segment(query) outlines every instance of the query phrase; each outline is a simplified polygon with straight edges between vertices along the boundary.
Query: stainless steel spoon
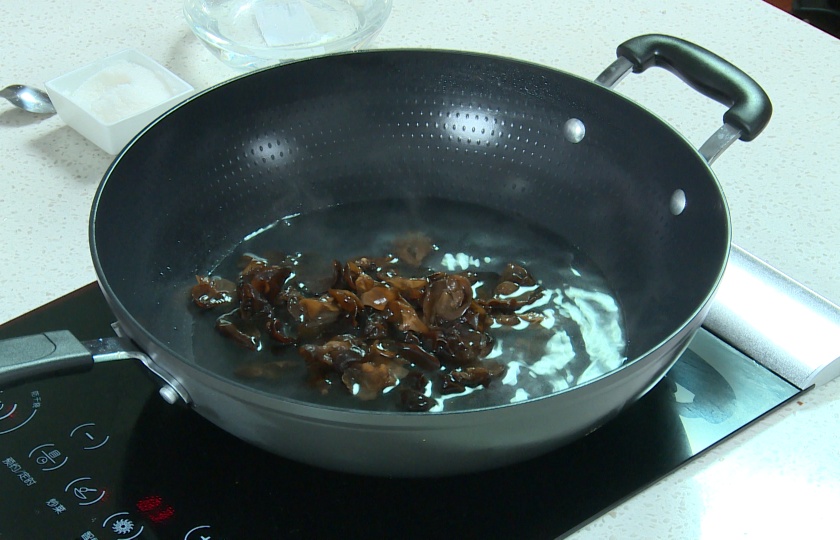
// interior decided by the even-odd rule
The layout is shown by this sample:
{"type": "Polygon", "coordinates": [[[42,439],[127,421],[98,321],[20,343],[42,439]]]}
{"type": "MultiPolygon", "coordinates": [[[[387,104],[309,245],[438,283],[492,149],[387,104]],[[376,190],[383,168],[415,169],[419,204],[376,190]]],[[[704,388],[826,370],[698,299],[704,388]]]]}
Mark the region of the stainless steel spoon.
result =
{"type": "Polygon", "coordinates": [[[37,88],[23,85],[11,85],[0,90],[0,97],[4,98],[17,107],[29,112],[41,114],[54,114],[56,111],[47,93],[37,88]]]}

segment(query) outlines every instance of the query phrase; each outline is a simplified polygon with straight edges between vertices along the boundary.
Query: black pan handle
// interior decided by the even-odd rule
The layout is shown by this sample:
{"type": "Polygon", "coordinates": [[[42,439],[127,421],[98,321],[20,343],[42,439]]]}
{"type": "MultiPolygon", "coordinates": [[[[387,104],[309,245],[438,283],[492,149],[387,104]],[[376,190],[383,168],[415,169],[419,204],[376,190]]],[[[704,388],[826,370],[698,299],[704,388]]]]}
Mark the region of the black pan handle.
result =
{"type": "Polygon", "coordinates": [[[741,132],[740,139],[749,142],[759,135],[769,122],[772,112],[772,104],[764,90],[746,73],[717,55],[697,45],[672,36],[656,34],[637,36],[617,46],[617,57],[629,60],[635,73],[640,73],[653,66],[662,67],[673,73],[703,95],[730,107],[723,117],[724,123],[736,128],[741,132]]]}
{"type": "Polygon", "coordinates": [[[161,396],[171,404],[176,402],[191,403],[191,399],[186,389],[178,379],[156,364],[129,339],[122,337],[110,337],[80,342],[70,331],[62,330],[0,340],[0,390],[20,383],[53,376],[87,371],[93,367],[94,363],[130,359],[140,360],[152,372],[164,382],[160,390],[161,396]]]}
{"type": "Polygon", "coordinates": [[[89,349],[68,331],[56,331],[0,341],[0,388],[13,384],[50,375],[63,374],[88,370],[94,365],[94,359],[89,349]]]}

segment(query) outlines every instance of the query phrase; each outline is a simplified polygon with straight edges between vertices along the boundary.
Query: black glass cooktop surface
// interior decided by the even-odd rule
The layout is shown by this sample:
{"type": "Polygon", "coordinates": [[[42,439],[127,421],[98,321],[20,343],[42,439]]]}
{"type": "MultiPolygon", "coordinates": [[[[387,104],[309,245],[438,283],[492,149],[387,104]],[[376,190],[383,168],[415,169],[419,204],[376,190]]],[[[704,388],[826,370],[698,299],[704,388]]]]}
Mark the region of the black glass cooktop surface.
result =
{"type": "MultiPolygon", "coordinates": [[[[334,473],[287,461],[237,440],[185,407],[169,405],[159,397],[155,380],[139,362],[121,361],[98,364],[89,372],[51,378],[0,390],[0,539],[104,540],[151,539],[198,540],[341,538],[493,538],[548,539],[566,536],[758,418],[796,396],[801,391],[701,329],[688,351],[652,391],[608,424],[575,443],[532,461],[488,472],[437,479],[381,479],[334,473]]],[[[0,327],[0,338],[57,329],[70,329],[82,340],[111,335],[112,317],[97,287],[92,285],[0,327]]]]}

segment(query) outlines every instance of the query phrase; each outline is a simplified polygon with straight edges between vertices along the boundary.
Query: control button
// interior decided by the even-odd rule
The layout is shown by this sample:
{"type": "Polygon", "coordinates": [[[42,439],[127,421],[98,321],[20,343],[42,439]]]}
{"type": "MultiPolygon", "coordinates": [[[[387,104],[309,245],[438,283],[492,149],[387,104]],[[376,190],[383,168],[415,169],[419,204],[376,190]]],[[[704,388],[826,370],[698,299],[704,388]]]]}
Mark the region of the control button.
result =
{"type": "Polygon", "coordinates": [[[144,530],[144,526],[135,522],[135,521],[128,512],[118,512],[107,517],[102,524],[103,528],[115,534],[117,539],[124,540],[131,540],[140,536],[144,530]]]}
{"type": "Polygon", "coordinates": [[[92,479],[89,477],[80,477],[68,483],[64,490],[67,493],[71,494],[77,498],[79,506],[88,506],[96,503],[102,500],[106,493],[105,489],[91,487],[89,483],[92,479]]]}
{"type": "Polygon", "coordinates": [[[30,406],[28,410],[25,406],[13,401],[7,401],[3,399],[3,391],[0,391],[0,435],[12,432],[22,427],[34,418],[41,406],[41,398],[39,390],[30,391],[30,406]]]}
{"type": "Polygon", "coordinates": [[[58,469],[67,463],[68,457],[63,455],[59,450],[55,448],[56,445],[52,443],[47,443],[35,447],[28,455],[30,459],[35,459],[36,463],[41,466],[41,471],[50,471],[58,469]]]}
{"type": "Polygon", "coordinates": [[[201,525],[194,528],[187,532],[183,540],[222,540],[219,538],[213,536],[209,525],[201,525]]]}
{"type": "Polygon", "coordinates": [[[108,442],[111,436],[99,434],[96,428],[96,424],[91,422],[92,423],[84,423],[77,426],[70,432],[70,438],[79,441],[83,445],[81,449],[88,450],[92,450],[100,448],[108,442]]]}

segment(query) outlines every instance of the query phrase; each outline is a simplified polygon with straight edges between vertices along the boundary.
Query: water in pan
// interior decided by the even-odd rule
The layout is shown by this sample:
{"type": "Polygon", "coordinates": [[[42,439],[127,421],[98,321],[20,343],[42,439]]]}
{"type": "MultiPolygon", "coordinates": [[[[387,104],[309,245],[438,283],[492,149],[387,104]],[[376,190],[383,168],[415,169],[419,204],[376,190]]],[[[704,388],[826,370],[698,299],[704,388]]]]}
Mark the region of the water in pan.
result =
{"type": "MultiPolygon", "coordinates": [[[[377,257],[392,252],[394,239],[404,234],[420,232],[432,239],[435,249],[422,263],[433,271],[489,273],[499,272],[509,261],[524,265],[538,281],[542,291],[536,301],[520,310],[538,314],[535,322],[507,326],[496,324],[488,331],[494,338],[493,350],[484,360],[504,365],[506,371],[488,386],[442,396],[430,387],[426,391],[435,402],[431,412],[461,410],[518,402],[563,390],[618,368],[624,361],[625,337],[620,304],[596,266],[564,239],[534,223],[479,206],[434,199],[410,201],[375,201],[335,206],[307,214],[288,216],[248,236],[232,253],[207,273],[235,279],[241,269],[238,265],[243,254],[287,253],[311,266],[329,267],[333,259],[344,261],[362,256],[377,257]]],[[[249,351],[220,336],[213,328],[217,311],[196,314],[194,329],[194,353],[200,364],[224,376],[258,390],[308,402],[368,410],[397,410],[399,401],[386,393],[373,401],[360,400],[339,384],[324,395],[310,384],[307,369],[295,346],[270,345],[257,352],[249,351]],[[244,380],[235,373],[244,366],[289,359],[280,376],[244,380]]]]}

